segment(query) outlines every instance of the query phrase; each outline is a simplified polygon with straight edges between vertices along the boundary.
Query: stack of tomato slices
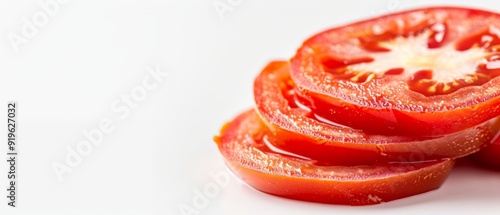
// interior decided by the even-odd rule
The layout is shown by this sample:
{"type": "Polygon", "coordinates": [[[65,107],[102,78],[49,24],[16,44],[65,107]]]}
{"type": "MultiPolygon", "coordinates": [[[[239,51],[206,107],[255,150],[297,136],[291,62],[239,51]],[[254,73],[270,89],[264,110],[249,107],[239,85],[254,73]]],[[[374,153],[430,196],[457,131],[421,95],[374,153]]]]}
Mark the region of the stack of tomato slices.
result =
{"type": "Polygon", "coordinates": [[[263,192],[293,199],[337,204],[364,205],[381,203],[429,191],[440,187],[452,169],[455,159],[479,152],[473,156],[486,165],[500,168],[500,141],[498,135],[500,126],[500,14],[464,8],[441,7],[412,10],[355,23],[322,32],[305,41],[291,61],[277,61],[269,63],[254,81],[255,109],[246,111],[224,126],[215,140],[230,169],[249,185],[263,192]]]}

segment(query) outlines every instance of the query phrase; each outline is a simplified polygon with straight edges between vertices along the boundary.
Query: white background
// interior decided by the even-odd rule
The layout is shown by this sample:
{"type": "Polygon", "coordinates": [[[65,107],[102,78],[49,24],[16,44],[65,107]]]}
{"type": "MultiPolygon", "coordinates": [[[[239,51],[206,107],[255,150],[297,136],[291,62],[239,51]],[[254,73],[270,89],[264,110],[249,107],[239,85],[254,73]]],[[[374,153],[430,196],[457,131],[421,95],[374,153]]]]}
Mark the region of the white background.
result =
{"type": "MultiPolygon", "coordinates": [[[[307,37],[329,27],[389,12],[431,4],[450,5],[452,1],[410,1],[404,0],[356,1],[222,0],[218,0],[232,9],[221,15],[213,7],[215,0],[167,1],[163,0],[121,1],[74,0],[60,5],[59,10],[16,52],[7,35],[22,35],[23,19],[31,20],[42,10],[39,4],[48,0],[27,1],[1,0],[0,5],[0,131],[6,131],[6,101],[13,100],[19,101],[19,173],[18,208],[12,210],[6,207],[5,191],[1,191],[0,214],[180,214],[179,207],[183,205],[193,207],[195,192],[214,182],[209,174],[227,171],[212,139],[223,123],[245,109],[252,107],[252,80],[266,63],[274,59],[288,59],[307,37]],[[59,181],[51,165],[55,162],[63,163],[67,154],[66,147],[75,147],[84,138],[83,131],[98,128],[99,121],[106,118],[113,120],[115,131],[104,135],[103,142],[59,181]],[[120,114],[111,109],[112,104],[141,85],[142,79],[148,75],[145,68],[157,66],[169,75],[130,111],[130,115],[120,119],[120,114]]],[[[229,185],[208,201],[208,206],[196,209],[202,214],[363,214],[370,212],[376,214],[458,214],[469,213],[494,214],[500,211],[500,173],[467,165],[458,166],[441,189],[421,195],[375,206],[351,207],[309,203],[278,198],[252,190],[232,176],[229,185]]],[[[467,5],[500,12],[500,3],[496,0],[486,1],[453,1],[455,5],[467,5]]],[[[6,187],[7,162],[0,162],[0,188],[6,187]]],[[[6,140],[2,142],[0,153],[5,155],[6,140]]]]}

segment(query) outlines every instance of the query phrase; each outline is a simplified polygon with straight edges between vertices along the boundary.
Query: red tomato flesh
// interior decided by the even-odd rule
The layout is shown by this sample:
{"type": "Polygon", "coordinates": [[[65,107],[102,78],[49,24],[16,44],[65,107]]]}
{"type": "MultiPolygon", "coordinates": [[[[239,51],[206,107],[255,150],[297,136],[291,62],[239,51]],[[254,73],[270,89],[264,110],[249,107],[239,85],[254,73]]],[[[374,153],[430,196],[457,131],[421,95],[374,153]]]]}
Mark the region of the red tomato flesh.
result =
{"type": "Polygon", "coordinates": [[[362,205],[377,204],[429,191],[438,188],[445,180],[453,167],[454,161],[449,159],[427,162],[382,164],[357,166],[327,166],[314,164],[312,161],[277,153],[269,149],[263,139],[268,132],[254,111],[250,110],[245,112],[236,118],[222,129],[220,136],[215,139],[226,163],[233,172],[245,182],[252,187],[263,192],[292,199],[335,204],[362,205]]]}

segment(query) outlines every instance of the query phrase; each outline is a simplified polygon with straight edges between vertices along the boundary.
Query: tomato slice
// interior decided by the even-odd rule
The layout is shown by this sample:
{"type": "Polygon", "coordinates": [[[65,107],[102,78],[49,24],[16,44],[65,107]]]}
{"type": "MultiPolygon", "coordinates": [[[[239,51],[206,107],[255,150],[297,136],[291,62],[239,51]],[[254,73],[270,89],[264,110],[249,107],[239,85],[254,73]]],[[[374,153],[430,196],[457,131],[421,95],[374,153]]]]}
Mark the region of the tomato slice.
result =
{"type": "Polygon", "coordinates": [[[469,129],[449,135],[437,137],[397,136],[389,136],[369,134],[360,130],[336,124],[318,118],[299,101],[295,95],[295,87],[289,73],[289,66],[287,62],[276,61],[269,64],[254,81],[254,93],[257,111],[271,132],[268,136],[268,141],[281,150],[312,159],[342,165],[351,165],[372,164],[380,162],[409,162],[447,158],[456,158],[475,153],[490,142],[499,129],[495,125],[500,124],[500,120],[495,119],[469,129]]]}
{"type": "Polygon", "coordinates": [[[454,133],[474,126],[500,115],[500,15],[492,12],[463,8],[442,7],[412,10],[363,21],[331,29],[316,35],[306,41],[291,60],[291,76],[297,86],[297,95],[311,103],[309,107],[319,116],[331,121],[378,134],[417,135],[433,136],[454,133]]]}
{"type": "Polygon", "coordinates": [[[260,123],[259,116],[252,110],[243,113],[223,128],[219,137],[215,139],[226,163],[234,173],[250,186],[263,192],[288,198],[309,201],[338,204],[363,205],[376,204],[418,194],[438,188],[445,181],[453,166],[454,160],[450,159],[428,162],[406,163],[380,164],[366,166],[321,166],[312,161],[277,153],[269,149],[263,140],[267,132],[265,126],[260,123]]]}

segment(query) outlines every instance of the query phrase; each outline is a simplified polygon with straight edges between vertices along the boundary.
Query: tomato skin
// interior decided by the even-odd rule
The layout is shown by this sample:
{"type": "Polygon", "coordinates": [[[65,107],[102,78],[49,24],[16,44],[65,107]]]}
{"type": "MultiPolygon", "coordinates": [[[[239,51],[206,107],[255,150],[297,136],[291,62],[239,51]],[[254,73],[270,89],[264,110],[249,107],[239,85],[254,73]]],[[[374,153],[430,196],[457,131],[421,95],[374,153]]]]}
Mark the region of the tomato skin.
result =
{"type": "Polygon", "coordinates": [[[473,155],[473,158],[485,166],[500,170],[500,138],[497,138],[492,144],[488,145],[488,146],[477,153],[473,155]]]}
{"type": "Polygon", "coordinates": [[[371,164],[385,162],[410,162],[462,157],[476,152],[489,143],[498,130],[494,125],[500,123],[500,120],[494,120],[457,133],[444,136],[434,137],[389,136],[370,134],[360,130],[327,124],[307,117],[310,112],[299,108],[291,108],[292,102],[290,98],[286,99],[286,94],[295,92],[283,86],[287,83],[291,85],[292,81],[289,76],[289,67],[287,62],[276,61],[269,64],[256,79],[254,85],[254,92],[257,111],[262,121],[270,130],[269,138],[271,143],[279,149],[315,160],[340,165],[354,165],[371,164]]]}
{"type": "Polygon", "coordinates": [[[364,205],[376,204],[426,192],[440,187],[450,172],[454,164],[454,160],[450,159],[423,163],[388,164],[379,164],[368,166],[353,166],[349,167],[335,166],[318,166],[303,160],[284,157],[274,154],[266,153],[261,147],[260,139],[265,133],[265,127],[261,124],[256,113],[252,110],[244,113],[237,117],[222,130],[218,142],[218,147],[230,169],[247,184],[260,191],[274,195],[300,200],[335,204],[364,205]]]}
{"type": "Polygon", "coordinates": [[[307,201],[332,204],[352,205],[353,206],[378,204],[395,200],[427,192],[439,188],[444,182],[451,171],[454,161],[450,160],[432,165],[423,169],[421,169],[395,177],[379,179],[367,181],[329,181],[324,179],[312,178],[303,178],[264,173],[227,161],[227,163],[233,172],[240,177],[246,183],[252,187],[262,192],[286,198],[307,201]],[[429,176],[430,180],[422,179],[429,176]]]}
{"type": "MultiPolygon", "coordinates": [[[[447,25],[449,30],[445,36],[445,40],[457,40],[461,35],[478,30],[488,24],[500,26],[500,15],[492,12],[471,9],[447,7],[419,9],[392,14],[327,30],[316,35],[307,40],[291,60],[291,76],[298,86],[298,94],[311,102],[311,107],[319,116],[351,127],[365,130],[372,133],[392,135],[404,135],[436,136],[454,133],[466,129],[500,115],[500,80],[499,71],[492,71],[492,79],[479,86],[467,86],[448,94],[441,95],[427,96],[409,89],[410,84],[396,75],[387,75],[362,83],[357,83],[338,79],[342,75],[325,72],[323,66],[325,56],[339,55],[345,58],[344,63],[368,56],[373,52],[360,48],[361,44],[345,35],[365,35],[370,26],[388,24],[398,17],[403,17],[418,13],[435,14],[448,14],[451,18],[447,25]],[[454,26],[463,26],[464,30],[454,26]]],[[[404,29],[400,32],[389,32],[393,34],[404,34],[404,29]]],[[[463,47],[470,47],[467,42],[463,47]]],[[[446,41],[442,43],[452,43],[446,41]]]]}

